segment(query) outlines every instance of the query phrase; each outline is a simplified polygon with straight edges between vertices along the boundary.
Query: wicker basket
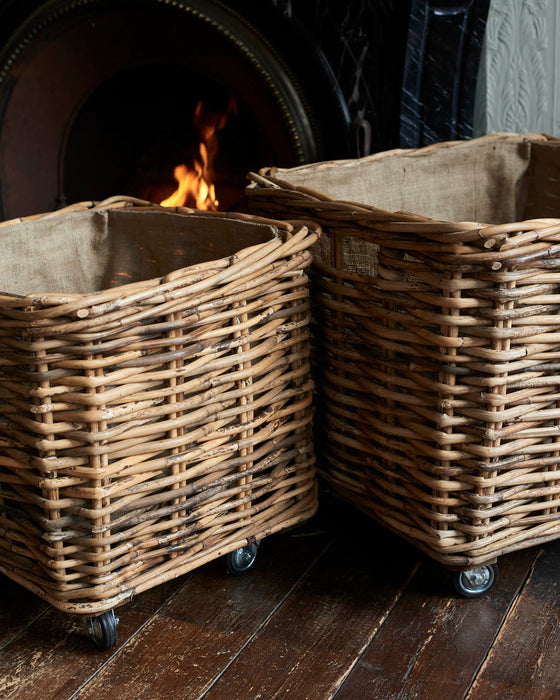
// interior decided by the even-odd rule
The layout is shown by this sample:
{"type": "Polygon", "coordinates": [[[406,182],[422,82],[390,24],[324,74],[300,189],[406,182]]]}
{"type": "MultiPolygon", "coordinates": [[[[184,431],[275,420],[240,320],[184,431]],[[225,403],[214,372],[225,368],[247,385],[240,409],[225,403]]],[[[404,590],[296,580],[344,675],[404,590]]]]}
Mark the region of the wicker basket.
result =
{"type": "Polygon", "coordinates": [[[309,219],[324,227],[315,251],[313,281],[317,326],[318,416],[319,440],[318,467],[337,493],[450,568],[460,571],[491,564],[502,554],[560,536],[560,217],[560,204],[560,142],[539,134],[496,134],[465,142],[444,143],[416,150],[394,150],[361,159],[309,165],[288,170],[268,169],[252,175],[247,193],[255,211],[280,218],[309,219]]]}
{"type": "Polygon", "coordinates": [[[0,570],[63,611],[91,615],[107,612],[142,591],[311,517],[317,502],[311,433],[312,391],[309,368],[309,308],[306,269],[317,233],[303,226],[274,222],[250,216],[171,210],[137,200],[113,198],[97,205],[79,204],[57,213],[1,224],[0,375],[0,570]]]}

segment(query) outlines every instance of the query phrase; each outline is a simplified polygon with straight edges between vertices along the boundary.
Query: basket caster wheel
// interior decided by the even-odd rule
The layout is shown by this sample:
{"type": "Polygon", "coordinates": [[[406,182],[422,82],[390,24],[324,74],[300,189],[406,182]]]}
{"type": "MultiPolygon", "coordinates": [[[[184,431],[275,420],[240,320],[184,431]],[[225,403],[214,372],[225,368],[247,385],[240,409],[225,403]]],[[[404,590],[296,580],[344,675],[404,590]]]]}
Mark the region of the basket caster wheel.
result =
{"type": "Polygon", "coordinates": [[[88,632],[95,645],[101,650],[109,650],[116,646],[118,638],[117,633],[117,627],[119,620],[115,615],[114,611],[111,610],[98,616],[87,617],[85,621],[88,632]]]}
{"type": "Polygon", "coordinates": [[[231,575],[236,576],[241,576],[248,572],[253,566],[256,560],[258,548],[258,544],[252,543],[237,549],[225,555],[224,560],[226,572],[231,575]]]}
{"type": "Polygon", "coordinates": [[[462,596],[468,598],[474,598],[482,596],[492,589],[498,578],[498,564],[490,564],[467,571],[455,572],[453,581],[455,589],[462,596]]]}

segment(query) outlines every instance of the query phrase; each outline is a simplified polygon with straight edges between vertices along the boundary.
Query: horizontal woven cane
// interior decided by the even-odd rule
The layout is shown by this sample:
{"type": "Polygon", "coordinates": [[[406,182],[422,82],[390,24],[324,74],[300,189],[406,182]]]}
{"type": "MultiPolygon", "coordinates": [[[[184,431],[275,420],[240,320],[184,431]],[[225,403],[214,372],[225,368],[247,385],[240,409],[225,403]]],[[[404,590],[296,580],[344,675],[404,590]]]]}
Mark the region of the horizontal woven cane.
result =
{"type": "Polygon", "coordinates": [[[336,492],[443,563],[461,569],[492,562],[501,554],[560,536],[560,217],[560,158],[560,142],[544,135],[497,134],[466,142],[443,143],[417,150],[394,150],[361,159],[317,164],[286,170],[270,168],[252,174],[248,193],[254,212],[282,218],[310,220],[323,226],[323,235],[314,249],[313,283],[318,387],[318,467],[336,492]]]}
{"type": "Polygon", "coordinates": [[[306,272],[317,233],[304,226],[275,222],[246,215],[207,213],[178,208],[170,210],[134,199],[114,198],[98,204],[82,203],[52,214],[1,224],[0,297],[0,570],[64,611],[91,614],[109,610],[140,592],[233,550],[306,520],[317,508],[311,432],[312,390],[309,361],[309,295],[306,272]]]}

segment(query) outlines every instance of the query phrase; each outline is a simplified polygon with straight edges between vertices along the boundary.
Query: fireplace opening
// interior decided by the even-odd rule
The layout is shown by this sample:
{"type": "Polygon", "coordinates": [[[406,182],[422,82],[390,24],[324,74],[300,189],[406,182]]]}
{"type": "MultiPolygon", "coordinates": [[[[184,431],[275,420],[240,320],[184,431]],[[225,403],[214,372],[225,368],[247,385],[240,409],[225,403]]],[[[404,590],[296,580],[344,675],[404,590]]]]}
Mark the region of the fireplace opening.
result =
{"type": "Polygon", "coordinates": [[[194,163],[200,155],[200,125],[196,126],[196,110],[228,115],[217,134],[218,150],[212,167],[220,210],[241,209],[247,172],[268,165],[290,166],[335,157],[351,156],[350,119],[346,102],[321,50],[310,41],[298,41],[298,35],[286,31],[288,20],[261,3],[253,16],[212,0],[55,0],[30,2],[26,18],[19,20],[0,57],[0,220],[52,210],[73,202],[124,194],[160,202],[176,188],[174,173],[177,165],[194,163]]]}
{"type": "Polygon", "coordinates": [[[73,121],[64,149],[62,192],[66,201],[99,200],[119,192],[158,203],[167,199],[176,189],[175,169],[183,165],[192,173],[201,161],[200,147],[208,140],[212,142],[215,152],[208,153],[210,176],[209,181],[215,188],[216,207],[199,206],[192,195],[174,203],[193,207],[233,210],[242,208],[243,190],[246,184],[245,173],[260,167],[260,163],[293,159],[289,143],[270,137],[252,112],[223,86],[181,66],[160,64],[133,68],[123,71],[101,85],[84,104],[73,121]],[[158,86],[158,100],[144,89],[146,82],[158,86]],[[205,140],[205,132],[214,130],[214,134],[205,140]],[[188,85],[188,90],[176,89],[182,85],[188,85]]]}

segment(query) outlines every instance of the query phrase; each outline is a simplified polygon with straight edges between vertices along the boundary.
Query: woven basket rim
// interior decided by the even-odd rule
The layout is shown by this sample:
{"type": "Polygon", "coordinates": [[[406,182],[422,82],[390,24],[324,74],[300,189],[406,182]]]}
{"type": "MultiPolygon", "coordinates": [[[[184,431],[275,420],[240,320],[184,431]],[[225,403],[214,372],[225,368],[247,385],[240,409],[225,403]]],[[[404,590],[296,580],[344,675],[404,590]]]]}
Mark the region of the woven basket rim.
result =
{"type": "Polygon", "coordinates": [[[58,210],[0,222],[0,235],[11,228],[32,222],[91,212],[125,211],[136,214],[149,213],[184,216],[190,220],[197,219],[209,219],[242,224],[248,226],[257,226],[270,229],[271,239],[256,245],[242,245],[231,255],[217,258],[204,262],[176,268],[167,274],[98,290],[91,293],[67,292],[38,292],[27,294],[17,294],[0,289],[0,304],[12,305],[16,301],[19,306],[28,302],[32,307],[81,301],[85,305],[95,304],[97,299],[112,291],[121,298],[137,292],[139,286],[151,286],[155,289],[169,283],[173,278],[173,286],[177,286],[182,278],[187,278],[208,266],[220,261],[230,260],[230,266],[234,264],[235,259],[245,257],[252,249],[273,244],[282,245],[288,237],[300,235],[312,227],[318,233],[319,227],[304,221],[283,221],[251,214],[207,211],[184,207],[166,207],[144,200],[127,196],[114,196],[100,201],[84,201],[73,204],[58,210]]]}
{"type": "Polygon", "coordinates": [[[258,170],[258,174],[265,176],[270,175],[274,176],[286,172],[299,172],[309,170],[320,170],[335,167],[352,167],[359,163],[368,163],[386,159],[396,155],[414,158],[423,157],[437,150],[470,148],[474,144],[479,144],[499,142],[534,142],[560,146],[560,138],[542,132],[527,132],[523,133],[509,132],[497,132],[470,139],[443,141],[416,148],[395,148],[378,152],[359,158],[333,160],[304,164],[288,168],[273,166],[266,166],[258,170]]]}
{"type": "Polygon", "coordinates": [[[354,221],[359,216],[360,223],[389,221],[396,224],[406,222],[424,225],[414,231],[420,235],[423,227],[428,233],[434,230],[432,226],[440,224],[449,229],[449,225],[455,225],[457,230],[464,230],[466,226],[492,230],[492,236],[500,229],[510,228],[518,224],[527,227],[534,223],[539,227],[560,225],[560,217],[528,219],[504,224],[493,224],[477,221],[452,221],[429,217],[407,211],[393,211],[352,200],[337,199],[313,188],[293,184],[282,178],[284,173],[318,172],[334,168],[351,169],[357,166],[383,161],[396,156],[408,158],[420,158],[428,156],[435,151],[447,149],[457,150],[471,148],[474,143],[482,145],[503,142],[526,143],[544,143],[560,147],[560,138],[537,132],[518,133],[508,132],[498,132],[467,140],[440,142],[417,148],[387,150],[360,158],[325,161],[297,166],[292,168],[281,168],[274,166],[263,167],[257,172],[248,173],[249,184],[246,189],[249,197],[255,189],[266,187],[293,192],[293,197],[313,201],[320,201],[326,209],[347,214],[349,220],[354,221]]]}

